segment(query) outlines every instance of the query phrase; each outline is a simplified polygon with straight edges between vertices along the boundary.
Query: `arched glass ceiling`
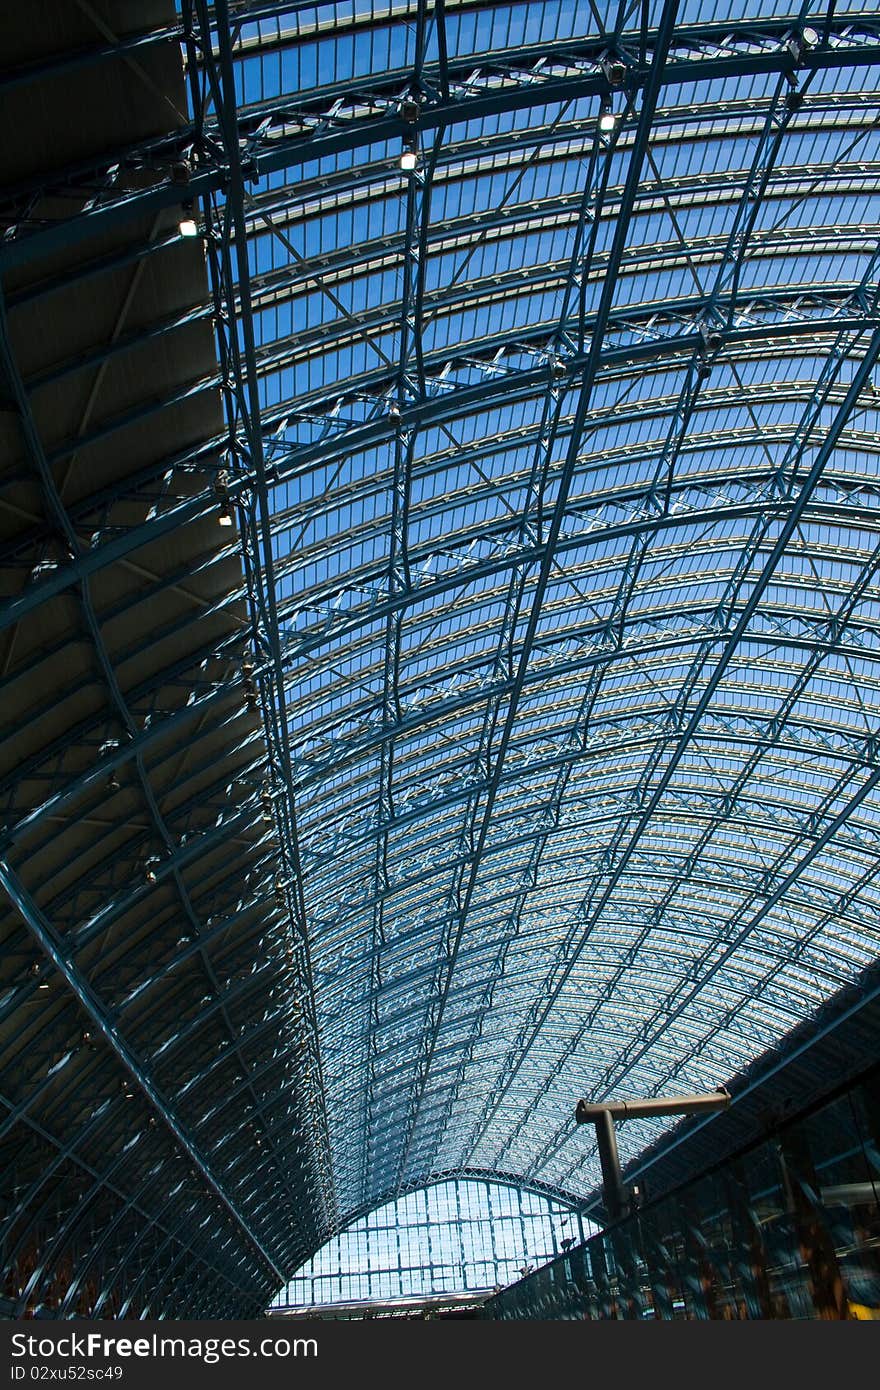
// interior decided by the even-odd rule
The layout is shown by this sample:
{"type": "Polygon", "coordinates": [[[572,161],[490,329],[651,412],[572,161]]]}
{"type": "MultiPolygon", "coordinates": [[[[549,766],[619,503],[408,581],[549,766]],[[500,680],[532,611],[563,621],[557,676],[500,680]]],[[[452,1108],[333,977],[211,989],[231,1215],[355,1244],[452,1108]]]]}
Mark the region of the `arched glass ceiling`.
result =
{"type": "MultiPolygon", "coordinates": [[[[262,4],[183,5],[196,141],[192,187],[203,195],[233,448],[226,487],[236,503],[265,634],[257,676],[275,711],[276,804],[299,876],[298,922],[309,944],[333,1182],[342,1215],[444,1173],[493,1170],[581,1194],[597,1183],[597,1158],[573,1122],[573,1101],[714,1086],[760,1055],[878,954],[878,477],[878,12],[861,4],[732,3],[262,4]],[[220,149],[229,171],[224,192],[198,172],[220,149]]],[[[622,1136],[626,1155],[657,1132],[632,1124],[622,1136]]]]}
{"type": "Polygon", "coordinates": [[[526,1268],[546,1263],[575,1241],[582,1240],[596,1228],[568,1208],[542,1194],[473,1179],[444,1182],[406,1194],[353,1222],[313,1256],[273,1300],[272,1310],[300,1309],[349,1301],[395,1300],[453,1292],[484,1292],[518,1279],[526,1268]]]}

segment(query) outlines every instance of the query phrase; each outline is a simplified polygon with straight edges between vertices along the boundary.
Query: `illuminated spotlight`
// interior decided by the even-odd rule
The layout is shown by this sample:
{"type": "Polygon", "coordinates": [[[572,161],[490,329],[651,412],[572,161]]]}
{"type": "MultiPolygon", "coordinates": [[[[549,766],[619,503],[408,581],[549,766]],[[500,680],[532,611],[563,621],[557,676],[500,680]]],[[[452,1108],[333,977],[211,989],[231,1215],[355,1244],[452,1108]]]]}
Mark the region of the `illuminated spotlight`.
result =
{"type": "Polygon", "coordinates": [[[181,236],[188,237],[195,237],[198,233],[198,227],[193,214],[193,208],[191,203],[186,203],[181,206],[181,217],[179,223],[179,232],[181,236]]]}
{"type": "Polygon", "coordinates": [[[223,527],[230,527],[234,524],[230,508],[228,504],[223,504],[220,509],[218,517],[219,525],[223,527]]]}
{"type": "Polygon", "coordinates": [[[615,129],[617,118],[613,112],[606,109],[600,114],[599,121],[599,129],[604,133],[610,133],[615,129]]]}
{"type": "Polygon", "coordinates": [[[417,152],[413,149],[405,149],[402,153],[400,159],[400,169],[405,172],[411,172],[415,170],[417,166],[417,152]]]}

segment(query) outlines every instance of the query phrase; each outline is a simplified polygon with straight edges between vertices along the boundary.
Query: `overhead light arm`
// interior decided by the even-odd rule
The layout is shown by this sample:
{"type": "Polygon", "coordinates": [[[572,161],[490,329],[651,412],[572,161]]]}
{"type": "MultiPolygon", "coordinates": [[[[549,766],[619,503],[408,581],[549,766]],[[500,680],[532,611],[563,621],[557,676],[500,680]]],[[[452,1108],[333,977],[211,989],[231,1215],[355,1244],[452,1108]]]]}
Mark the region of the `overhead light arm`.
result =
{"type": "Polygon", "coordinates": [[[712,1092],[670,1097],[655,1097],[638,1100],[592,1103],[582,1099],[576,1104],[575,1117],[577,1123],[594,1123],[603,1181],[603,1199],[607,1214],[612,1222],[627,1216],[631,1208],[631,1193],[624,1187],[614,1124],[628,1120],[723,1110],[731,1104],[731,1096],[723,1086],[712,1092]]]}

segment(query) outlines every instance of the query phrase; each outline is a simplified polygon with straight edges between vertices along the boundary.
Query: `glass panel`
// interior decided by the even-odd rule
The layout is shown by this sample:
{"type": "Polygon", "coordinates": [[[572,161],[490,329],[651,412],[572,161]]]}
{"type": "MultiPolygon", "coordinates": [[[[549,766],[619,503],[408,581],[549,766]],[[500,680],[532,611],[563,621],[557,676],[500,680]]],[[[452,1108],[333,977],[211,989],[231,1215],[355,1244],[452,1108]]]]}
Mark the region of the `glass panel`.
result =
{"type": "Polygon", "coordinates": [[[524,1270],[541,1265],[558,1252],[555,1232],[571,1217],[571,1210],[539,1193],[523,1193],[523,1207],[529,1214],[521,1219],[518,1192],[498,1184],[460,1180],[408,1195],[365,1216],[317,1252],[273,1302],[273,1308],[313,1306],[336,1300],[385,1300],[450,1291],[488,1291],[520,1278],[524,1270]]]}

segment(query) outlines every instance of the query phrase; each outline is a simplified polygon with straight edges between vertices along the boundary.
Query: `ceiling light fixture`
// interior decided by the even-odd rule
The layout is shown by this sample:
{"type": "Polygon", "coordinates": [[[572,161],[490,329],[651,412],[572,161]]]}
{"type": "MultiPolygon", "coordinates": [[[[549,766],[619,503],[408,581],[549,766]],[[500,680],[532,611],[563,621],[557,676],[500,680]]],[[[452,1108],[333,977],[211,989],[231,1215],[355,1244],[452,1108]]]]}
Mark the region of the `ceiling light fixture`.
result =
{"type": "Polygon", "coordinates": [[[626,78],[626,66],[620,58],[606,54],[600,61],[600,65],[607,82],[612,86],[621,86],[626,78]]]}
{"type": "Polygon", "coordinates": [[[192,203],[185,203],[181,205],[181,217],[179,223],[179,232],[182,237],[195,237],[198,233],[198,226],[193,214],[193,207],[192,203]]]}
{"type": "Polygon", "coordinates": [[[599,120],[599,129],[604,133],[611,133],[615,128],[617,119],[614,113],[609,109],[604,109],[600,115],[599,120]]]}
{"type": "MultiPolygon", "coordinates": [[[[404,135],[402,145],[402,152],[400,158],[400,169],[405,172],[412,172],[416,169],[418,161],[419,138],[417,129],[413,129],[411,133],[404,135]]],[[[413,124],[418,117],[419,109],[416,103],[410,101],[404,103],[401,109],[401,113],[404,119],[413,124]]]]}
{"type": "Polygon", "coordinates": [[[723,345],[723,336],[718,327],[704,321],[700,323],[699,329],[702,342],[706,352],[711,353],[717,353],[723,345]]]}
{"type": "Polygon", "coordinates": [[[220,504],[218,519],[219,523],[222,527],[230,527],[234,524],[229,499],[229,473],[225,468],[221,468],[218,472],[214,481],[214,492],[220,504]]]}

